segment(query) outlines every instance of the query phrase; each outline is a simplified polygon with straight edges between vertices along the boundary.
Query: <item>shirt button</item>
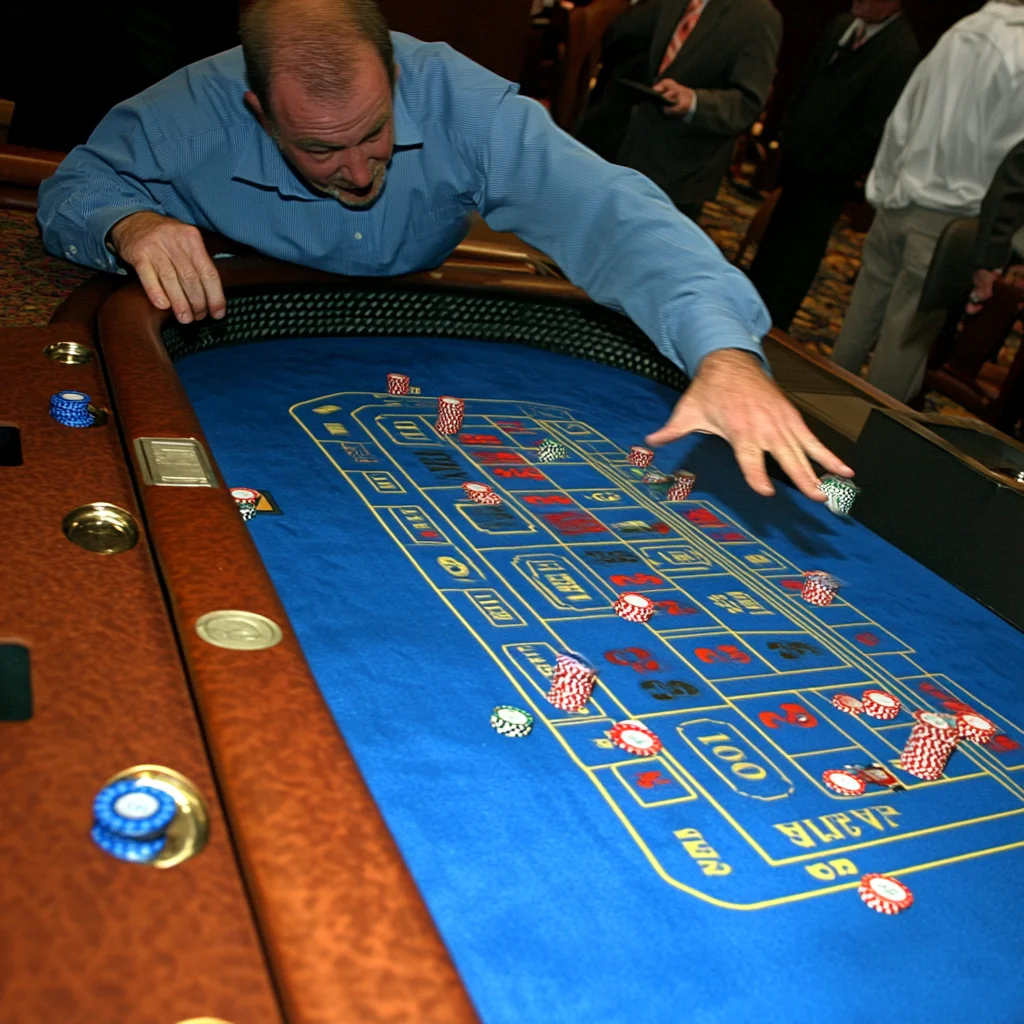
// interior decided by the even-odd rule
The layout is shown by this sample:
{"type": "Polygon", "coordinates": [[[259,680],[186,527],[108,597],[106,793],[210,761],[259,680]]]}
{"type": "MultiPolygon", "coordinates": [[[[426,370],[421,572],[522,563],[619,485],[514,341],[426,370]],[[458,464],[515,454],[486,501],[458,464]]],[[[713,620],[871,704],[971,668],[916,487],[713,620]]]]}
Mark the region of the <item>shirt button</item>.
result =
{"type": "Polygon", "coordinates": [[[361,232],[356,232],[354,235],[355,240],[362,240],[363,236],[361,232]]]}
{"type": "Polygon", "coordinates": [[[75,255],[78,251],[76,246],[70,245],[68,251],[68,255],[75,255]]]}

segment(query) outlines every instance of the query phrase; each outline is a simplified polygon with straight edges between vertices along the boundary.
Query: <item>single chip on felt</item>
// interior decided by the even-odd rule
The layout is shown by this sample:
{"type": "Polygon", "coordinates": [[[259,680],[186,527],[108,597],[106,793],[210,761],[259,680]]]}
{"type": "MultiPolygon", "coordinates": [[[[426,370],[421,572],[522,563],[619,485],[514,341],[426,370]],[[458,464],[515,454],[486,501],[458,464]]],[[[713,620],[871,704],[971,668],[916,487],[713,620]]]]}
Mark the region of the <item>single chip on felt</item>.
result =
{"type": "Polygon", "coordinates": [[[534,720],[528,711],[512,706],[497,706],[492,711],[490,718],[490,724],[499,734],[519,738],[527,736],[532,731],[534,720]]]}
{"type": "Polygon", "coordinates": [[[235,487],[230,489],[230,495],[237,504],[248,503],[255,505],[259,503],[261,497],[261,493],[254,489],[246,487],[235,487]]]}
{"type": "Polygon", "coordinates": [[[857,715],[861,714],[864,710],[864,706],[862,702],[853,696],[843,693],[837,693],[832,698],[832,703],[834,707],[846,713],[857,715]]]}
{"type": "Polygon", "coordinates": [[[631,720],[627,720],[615,724],[610,731],[610,738],[614,744],[629,753],[638,756],[647,757],[656,755],[662,748],[661,740],[641,722],[631,720]]]}
{"type": "Polygon", "coordinates": [[[851,771],[866,782],[889,788],[900,789],[904,788],[897,778],[886,768],[882,765],[876,764],[868,765],[850,765],[844,766],[847,771],[851,771]]]}
{"type": "Polygon", "coordinates": [[[822,778],[825,784],[834,791],[846,796],[855,796],[863,794],[866,790],[865,781],[852,771],[833,769],[822,772],[822,778]]]}
{"type": "Polygon", "coordinates": [[[868,689],[863,692],[861,697],[864,713],[871,717],[882,720],[890,720],[896,718],[899,714],[902,706],[900,700],[895,696],[885,691],[877,689],[868,689]]]}
{"type": "Polygon", "coordinates": [[[494,505],[503,503],[502,499],[489,485],[478,482],[470,482],[468,481],[463,483],[462,487],[467,496],[476,503],[494,505]]]}
{"type": "Polygon", "coordinates": [[[863,876],[858,889],[861,899],[870,907],[884,914],[893,915],[909,908],[913,903],[913,896],[909,888],[897,879],[882,874],[872,873],[863,876]]]}

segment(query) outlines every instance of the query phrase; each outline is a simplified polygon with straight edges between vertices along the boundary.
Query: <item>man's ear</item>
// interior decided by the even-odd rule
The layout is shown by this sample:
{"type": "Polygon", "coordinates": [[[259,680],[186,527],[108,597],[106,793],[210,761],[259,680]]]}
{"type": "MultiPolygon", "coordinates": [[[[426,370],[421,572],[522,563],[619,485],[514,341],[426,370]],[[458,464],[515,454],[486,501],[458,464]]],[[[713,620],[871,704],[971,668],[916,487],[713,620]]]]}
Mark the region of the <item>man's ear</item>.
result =
{"type": "Polygon", "coordinates": [[[261,104],[255,93],[250,90],[244,94],[244,101],[249,108],[256,117],[263,128],[270,134],[270,121],[263,109],[261,104]]]}

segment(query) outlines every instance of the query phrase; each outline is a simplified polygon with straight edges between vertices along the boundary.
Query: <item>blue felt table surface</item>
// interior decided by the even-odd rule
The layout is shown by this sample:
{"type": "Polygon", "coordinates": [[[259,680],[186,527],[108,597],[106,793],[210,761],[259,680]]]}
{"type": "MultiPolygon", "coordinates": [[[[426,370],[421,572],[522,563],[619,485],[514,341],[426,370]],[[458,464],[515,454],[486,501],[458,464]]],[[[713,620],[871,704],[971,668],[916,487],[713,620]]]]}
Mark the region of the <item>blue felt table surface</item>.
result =
{"type": "Polygon", "coordinates": [[[792,1024],[1024,1020],[1022,909],[1024,901],[1023,635],[849,518],[837,518],[784,485],[773,500],[747,490],[724,442],[693,437],[657,453],[657,468],[697,472],[691,501],[673,505],[626,463],[625,452],[665,419],[675,395],[623,371],[517,346],[429,339],[310,339],[239,346],[186,357],[177,366],[227,483],[269,492],[283,514],[259,514],[249,526],[333,714],[376,798],[482,1017],[488,1024],[765,1021],[792,1024]],[[823,769],[897,759],[917,708],[952,710],[967,705],[993,719],[1002,733],[994,748],[962,743],[941,782],[925,784],[896,771],[909,790],[843,798],[820,784],[823,769]],[[544,701],[544,662],[565,646],[585,653],[602,678],[587,716],[565,716],[544,701]],[[895,874],[914,892],[914,906],[892,918],[866,908],[855,888],[864,872],[895,874]],[[906,707],[892,723],[848,716],[832,708],[831,695],[872,687],[896,693],[906,707]],[[612,722],[640,717],[665,743],[657,761],[636,760],[607,743],[612,722]],[[844,584],[835,605],[818,611],[798,597],[800,572],[833,572],[844,584]],[[647,626],[625,622],[609,611],[614,594],[637,589],[665,603],[647,626]],[[489,712],[499,703],[528,708],[538,720],[528,739],[506,739],[489,728],[489,712]],[[467,399],[462,439],[434,434],[432,409],[441,393],[467,399]],[[469,504],[459,484],[466,478],[490,482],[506,501],[497,514],[469,504]],[[570,454],[559,464],[538,464],[534,447],[542,435],[561,439],[570,454]],[[395,400],[384,394],[387,371],[407,372],[422,394],[395,400]]]}

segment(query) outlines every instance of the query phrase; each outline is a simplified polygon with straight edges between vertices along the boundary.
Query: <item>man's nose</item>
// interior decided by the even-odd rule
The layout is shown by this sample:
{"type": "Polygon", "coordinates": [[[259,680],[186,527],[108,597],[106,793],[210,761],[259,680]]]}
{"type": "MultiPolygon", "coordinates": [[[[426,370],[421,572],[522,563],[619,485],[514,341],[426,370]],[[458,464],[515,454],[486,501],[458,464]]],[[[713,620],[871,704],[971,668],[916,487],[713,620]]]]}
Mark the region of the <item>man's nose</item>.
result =
{"type": "Polygon", "coordinates": [[[367,156],[359,151],[354,151],[349,154],[349,159],[343,172],[353,186],[357,188],[366,188],[372,181],[372,170],[367,156]]]}

